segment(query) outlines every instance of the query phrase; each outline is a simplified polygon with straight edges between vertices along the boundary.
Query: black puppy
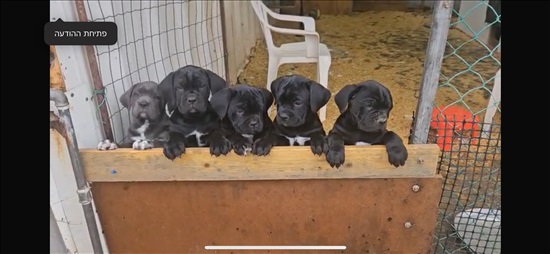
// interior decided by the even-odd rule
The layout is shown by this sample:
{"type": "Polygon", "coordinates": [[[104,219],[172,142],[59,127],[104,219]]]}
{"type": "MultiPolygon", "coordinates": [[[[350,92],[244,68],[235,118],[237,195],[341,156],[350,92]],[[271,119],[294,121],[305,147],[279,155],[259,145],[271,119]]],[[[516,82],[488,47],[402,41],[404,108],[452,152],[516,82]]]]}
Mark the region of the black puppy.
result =
{"type": "Polygon", "coordinates": [[[128,134],[119,146],[109,140],[98,143],[98,150],[112,150],[118,147],[125,148],[132,148],[136,150],[144,150],[156,147],[161,147],[168,137],[168,130],[169,122],[168,117],[164,112],[164,101],[158,93],[158,84],[154,82],[148,81],[133,85],[129,90],[122,94],[119,100],[124,107],[128,108],[130,116],[130,125],[128,129],[128,134]]]}
{"type": "Polygon", "coordinates": [[[327,137],[327,145],[328,151],[326,155],[327,162],[333,167],[338,167],[343,164],[345,160],[344,145],[385,145],[388,155],[390,164],[396,167],[403,166],[408,156],[408,154],[402,140],[398,135],[391,131],[387,131],[386,126],[389,115],[393,107],[393,102],[390,90],[378,82],[373,80],[369,80],[358,84],[344,86],[335,96],[335,101],[341,113],[327,137]]]}
{"type": "Polygon", "coordinates": [[[185,147],[204,147],[210,145],[211,153],[215,150],[222,154],[227,154],[230,148],[229,142],[220,135],[215,134],[219,128],[220,120],[215,110],[210,106],[209,100],[212,95],[228,86],[225,80],[211,71],[196,66],[188,65],[177,70],[167,75],[159,85],[159,91],[166,101],[165,110],[170,120],[169,133],[169,139],[164,146],[163,152],[166,157],[171,160],[181,156],[185,151],[185,147]]]}
{"type": "Polygon", "coordinates": [[[317,155],[322,155],[325,147],[325,131],[317,113],[319,109],[328,103],[331,96],[330,91],[318,83],[305,77],[298,75],[285,75],[274,80],[271,84],[271,92],[275,98],[275,102],[277,109],[277,115],[273,123],[279,136],[277,144],[278,146],[310,145],[312,152],[317,155]]]}
{"type": "Polygon", "coordinates": [[[267,89],[254,87],[245,84],[241,84],[225,88],[212,96],[211,103],[221,119],[221,129],[224,135],[231,143],[232,147],[236,154],[241,155],[245,155],[247,151],[251,149],[252,153],[256,155],[267,155],[275,144],[277,140],[277,136],[274,132],[273,124],[267,112],[273,102],[273,96],[267,89]]]}

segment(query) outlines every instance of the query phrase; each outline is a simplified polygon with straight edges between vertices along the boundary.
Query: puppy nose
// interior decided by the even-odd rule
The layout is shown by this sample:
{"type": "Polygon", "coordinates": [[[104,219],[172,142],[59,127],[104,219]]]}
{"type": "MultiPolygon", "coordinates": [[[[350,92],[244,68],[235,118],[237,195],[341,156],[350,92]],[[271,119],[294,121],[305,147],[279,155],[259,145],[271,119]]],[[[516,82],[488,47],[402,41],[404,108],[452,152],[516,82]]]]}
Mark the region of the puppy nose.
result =
{"type": "Polygon", "coordinates": [[[249,122],[249,126],[252,127],[256,127],[258,125],[258,121],[256,120],[252,120],[249,122]]]}
{"type": "Polygon", "coordinates": [[[197,100],[197,96],[190,96],[187,98],[187,102],[191,103],[195,103],[197,100]]]}
{"type": "Polygon", "coordinates": [[[289,119],[289,115],[284,113],[280,113],[279,116],[282,120],[288,120],[289,119]]]}
{"type": "Polygon", "coordinates": [[[138,103],[141,107],[145,107],[149,105],[149,102],[148,101],[142,100],[143,101],[139,101],[138,103]]]}
{"type": "Polygon", "coordinates": [[[377,121],[379,124],[383,124],[387,122],[387,117],[381,117],[377,119],[377,121]]]}

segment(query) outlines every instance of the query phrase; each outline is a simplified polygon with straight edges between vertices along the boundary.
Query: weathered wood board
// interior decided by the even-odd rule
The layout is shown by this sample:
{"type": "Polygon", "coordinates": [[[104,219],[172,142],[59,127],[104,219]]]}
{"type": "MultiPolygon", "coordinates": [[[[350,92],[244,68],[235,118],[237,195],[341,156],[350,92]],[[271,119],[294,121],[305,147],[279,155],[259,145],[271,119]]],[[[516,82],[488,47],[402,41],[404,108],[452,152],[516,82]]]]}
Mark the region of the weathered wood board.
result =
{"type": "Polygon", "coordinates": [[[388,163],[385,146],[346,147],[346,164],[339,169],[330,168],[323,157],[314,156],[308,147],[274,147],[269,156],[238,156],[232,153],[226,156],[211,157],[207,148],[189,148],[181,158],[171,161],[164,157],[160,148],[142,152],[124,149],[110,151],[80,150],[87,180],[92,182],[92,193],[107,241],[111,253],[269,253],[267,251],[205,250],[208,245],[331,245],[346,246],[345,250],[301,251],[269,251],[273,253],[429,253],[436,221],[443,180],[435,173],[439,151],[438,145],[408,145],[409,159],[404,167],[395,168],[388,163]]]}
{"type": "Polygon", "coordinates": [[[204,250],[207,245],[331,245],[346,246],[346,250],[301,251],[268,251],[272,253],[430,253],[442,185],[441,176],[427,178],[310,180],[163,182],[111,182],[93,183],[92,190],[110,253],[269,253],[266,251],[236,251],[204,250]],[[421,186],[418,192],[411,190],[414,184],[421,186]],[[410,228],[404,227],[407,222],[412,223],[410,228]]]}
{"type": "Polygon", "coordinates": [[[199,181],[254,180],[299,179],[325,179],[370,178],[415,177],[435,176],[439,150],[436,144],[407,145],[409,156],[406,164],[402,167],[396,168],[389,164],[386,150],[384,146],[374,146],[366,147],[350,146],[346,147],[346,162],[338,169],[331,168],[323,156],[319,157],[312,154],[309,147],[274,147],[268,156],[238,156],[232,152],[226,156],[215,157],[210,155],[208,148],[188,148],[183,156],[172,161],[165,158],[160,148],[144,151],[137,151],[130,149],[121,149],[109,151],[100,151],[92,149],[81,150],[81,156],[87,179],[91,182],[146,181],[199,181]]]}

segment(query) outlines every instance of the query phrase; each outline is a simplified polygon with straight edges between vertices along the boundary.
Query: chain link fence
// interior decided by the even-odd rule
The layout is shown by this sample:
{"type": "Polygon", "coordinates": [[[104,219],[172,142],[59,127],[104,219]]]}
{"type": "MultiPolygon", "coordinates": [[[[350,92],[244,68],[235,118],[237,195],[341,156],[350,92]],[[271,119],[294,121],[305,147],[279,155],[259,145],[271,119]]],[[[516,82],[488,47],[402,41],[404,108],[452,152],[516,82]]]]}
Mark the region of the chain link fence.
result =
{"type": "MultiPolygon", "coordinates": [[[[462,1],[460,10],[453,10],[449,31],[465,33],[469,36],[445,38],[446,42],[432,114],[417,115],[415,121],[428,118],[430,125],[426,142],[438,144],[442,150],[438,164],[438,173],[443,176],[444,186],[439,207],[439,219],[435,230],[434,253],[500,253],[501,174],[500,105],[500,1],[462,1]]],[[[411,135],[410,143],[415,138],[411,135]]]]}
{"type": "Polygon", "coordinates": [[[210,70],[225,78],[223,40],[222,42],[221,10],[219,1],[180,1],[176,0],[162,1],[116,1],[84,0],[85,11],[90,22],[115,22],[118,27],[118,41],[115,45],[107,46],[94,46],[95,55],[100,78],[103,88],[95,88],[95,93],[104,95],[104,99],[98,103],[98,108],[106,103],[108,111],[99,113],[107,114],[110,119],[114,142],[122,141],[129,125],[129,111],[119,103],[120,96],[134,84],[146,81],[153,81],[158,83],[171,72],[186,65],[196,65],[210,70]]]}

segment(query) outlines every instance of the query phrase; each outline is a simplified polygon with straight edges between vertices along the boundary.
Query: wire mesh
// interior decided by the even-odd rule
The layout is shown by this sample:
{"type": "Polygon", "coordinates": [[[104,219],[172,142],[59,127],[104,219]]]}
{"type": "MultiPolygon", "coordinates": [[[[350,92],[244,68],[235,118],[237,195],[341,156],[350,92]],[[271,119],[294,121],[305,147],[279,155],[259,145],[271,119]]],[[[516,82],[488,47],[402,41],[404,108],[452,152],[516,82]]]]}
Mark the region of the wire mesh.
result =
{"type": "Polygon", "coordinates": [[[428,143],[437,143],[442,150],[438,165],[438,173],[443,176],[444,186],[439,207],[439,216],[433,249],[435,253],[500,253],[500,211],[501,207],[500,124],[500,1],[461,1],[461,8],[453,11],[450,29],[457,29],[469,35],[464,37],[469,39],[452,38],[448,40],[443,60],[433,114],[419,117],[432,117],[428,137],[428,143]],[[475,20],[485,16],[485,23],[475,20]],[[485,24],[479,28],[473,24],[485,24]]]}
{"type": "Polygon", "coordinates": [[[467,116],[459,116],[448,115],[435,117],[432,121],[432,126],[445,126],[443,127],[430,129],[428,143],[438,144],[442,150],[438,163],[438,173],[442,175],[444,180],[442,196],[440,201],[438,221],[436,229],[435,253],[500,253],[500,246],[501,170],[501,140],[500,123],[491,123],[484,131],[481,123],[467,116]]]}
{"type": "Polygon", "coordinates": [[[495,9],[490,3],[494,1],[463,1],[460,11],[453,10],[455,17],[450,25],[451,29],[458,29],[469,35],[467,40],[458,37],[448,40],[440,76],[440,80],[436,100],[436,105],[442,105],[446,107],[455,105],[464,107],[475,115],[483,113],[494,106],[500,114],[500,107],[498,103],[492,105],[488,103],[490,98],[495,99],[492,93],[493,86],[497,73],[501,66],[500,55],[500,8],[495,9]],[[479,27],[474,26],[475,16],[486,16],[490,13],[494,13],[494,20],[486,19],[485,26],[479,27]]]}
{"type": "Polygon", "coordinates": [[[105,100],[100,104],[107,103],[115,143],[121,142],[129,125],[129,114],[127,109],[120,104],[119,97],[133,85],[140,82],[151,81],[159,83],[171,72],[186,65],[196,65],[210,70],[223,77],[225,76],[220,8],[219,1],[179,1],[175,0],[167,1],[117,1],[85,0],[86,11],[89,21],[96,22],[107,21],[116,23],[118,27],[118,41],[115,45],[105,46],[94,46],[100,74],[104,89],[93,92],[105,94],[105,100]]]}

